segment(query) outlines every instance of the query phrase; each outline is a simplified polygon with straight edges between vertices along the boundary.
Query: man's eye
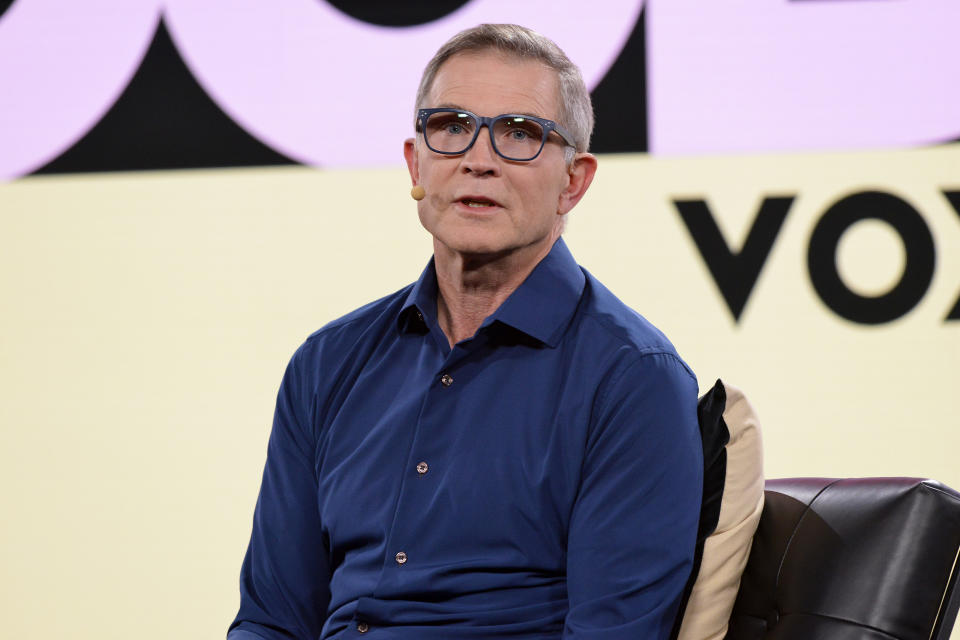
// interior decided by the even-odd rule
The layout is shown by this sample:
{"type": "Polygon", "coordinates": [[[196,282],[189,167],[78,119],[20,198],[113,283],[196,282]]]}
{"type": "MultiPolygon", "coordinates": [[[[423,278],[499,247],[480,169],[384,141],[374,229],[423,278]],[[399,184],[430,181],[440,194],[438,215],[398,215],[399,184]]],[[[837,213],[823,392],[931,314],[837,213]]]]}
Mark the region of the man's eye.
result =
{"type": "Polygon", "coordinates": [[[522,141],[527,139],[531,136],[528,132],[522,129],[512,129],[508,134],[512,139],[518,141],[522,141]]]}
{"type": "Polygon", "coordinates": [[[457,135],[463,133],[464,129],[463,125],[459,123],[453,122],[454,123],[449,123],[444,127],[444,131],[449,134],[457,135]]]}

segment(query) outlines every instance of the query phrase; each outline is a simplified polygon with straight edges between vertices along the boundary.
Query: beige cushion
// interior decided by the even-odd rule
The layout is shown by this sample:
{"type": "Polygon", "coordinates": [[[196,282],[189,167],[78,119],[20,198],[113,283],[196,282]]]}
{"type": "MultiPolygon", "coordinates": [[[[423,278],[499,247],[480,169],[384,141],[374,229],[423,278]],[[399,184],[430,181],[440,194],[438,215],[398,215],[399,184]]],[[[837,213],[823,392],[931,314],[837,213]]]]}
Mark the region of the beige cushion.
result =
{"type": "Polygon", "coordinates": [[[723,417],[730,434],[730,440],[726,447],[727,456],[725,482],[717,528],[705,541],[701,566],[684,614],[678,640],[722,640],[726,634],[728,623],[763,507],[764,487],[761,434],[758,420],[752,407],[740,389],[724,383],[727,398],[723,417]]]}

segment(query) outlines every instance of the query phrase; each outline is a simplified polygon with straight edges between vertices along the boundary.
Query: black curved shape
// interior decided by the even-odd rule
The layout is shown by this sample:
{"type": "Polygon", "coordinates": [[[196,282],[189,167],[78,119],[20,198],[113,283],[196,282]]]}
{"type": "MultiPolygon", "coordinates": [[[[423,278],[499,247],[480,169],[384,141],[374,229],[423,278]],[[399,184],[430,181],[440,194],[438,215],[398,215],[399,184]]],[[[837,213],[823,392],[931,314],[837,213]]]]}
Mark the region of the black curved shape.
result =
{"type": "Polygon", "coordinates": [[[934,147],[947,146],[956,144],[960,143],[960,136],[940,141],[936,141],[926,146],[934,147]]]}
{"type": "Polygon", "coordinates": [[[842,317],[853,322],[872,325],[890,322],[906,314],[918,304],[931,284],[935,268],[935,246],[933,237],[921,214],[911,205],[899,197],[884,192],[869,191],[852,194],[834,203],[817,222],[809,242],[807,260],[811,282],[821,300],[833,311],[842,317]],[[906,263],[899,281],[887,292],[874,296],[865,296],[852,291],[840,277],[837,261],[837,250],[841,237],[854,224],[865,219],[875,219],[887,223],[902,239],[906,252],[906,263]]]}
{"type": "Polygon", "coordinates": [[[640,152],[648,151],[647,75],[645,33],[645,12],[644,8],[617,59],[604,77],[591,93],[596,119],[596,124],[590,150],[599,153],[640,152]]]}
{"type": "MultiPolygon", "coordinates": [[[[191,73],[173,44],[165,25],[161,22],[143,61],[126,89],[105,115],[76,143],[33,173],[50,174],[115,171],[284,165],[299,164],[257,139],[232,120],[205,92],[191,73]]],[[[641,15],[620,56],[592,94],[598,121],[592,149],[599,152],[639,152],[647,149],[647,127],[645,86],[644,19],[641,15]]],[[[370,23],[400,26],[411,24],[415,20],[435,19],[455,10],[465,2],[355,3],[351,4],[337,0],[333,4],[370,23]]],[[[0,7],[9,7],[14,0],[0,0],[0,7]]]]}
{"type": "Polygon", "coordinates": [[[467,4],[470,0],[431,0],[427,2],[396,2],[396,0],[367,0],[360,2],[345,0],[319,0],[327,3],[348,16],[367,23],[383,26],[405,27],[428,23],[450,14],[467,4]]]}
{"type": "Polygon", "coordinates": [[[5,12],[10,8],[15,0],[0,0],[0,17],[2,17],[5,12]]]}
{"type": "Polygon", "coordinates": [[[196,81],[177,51],[162,20],[138,70],[120,97],[100,121],[76,143],[56,158],[34,172],[38,174],[275,165],[298,164],[260,141],[243,129],[216,105],[196,81]]]}

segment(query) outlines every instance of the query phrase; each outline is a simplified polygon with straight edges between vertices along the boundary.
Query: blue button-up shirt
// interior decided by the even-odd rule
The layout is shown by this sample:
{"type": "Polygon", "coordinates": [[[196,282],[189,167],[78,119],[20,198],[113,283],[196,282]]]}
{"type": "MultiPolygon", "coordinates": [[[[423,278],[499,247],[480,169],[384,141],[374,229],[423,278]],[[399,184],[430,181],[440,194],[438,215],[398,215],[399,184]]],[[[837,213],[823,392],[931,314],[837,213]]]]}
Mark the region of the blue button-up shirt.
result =
{"type": "Polygon", "coordinates": [[[516,638],[655,639],[668,637],[692,562],[702,488],[702,455],[696,415],[697,380],[664,336],[577,265],[561,239],[551,252],[473,336],[451,348],[437,321],[437,281],[432,261],[415,284],[331,323],[309,337],[292,358],[281,385],[249,547],[241,570],[241,603],[228,640],[346,638],[424,640],[516,638]]]}

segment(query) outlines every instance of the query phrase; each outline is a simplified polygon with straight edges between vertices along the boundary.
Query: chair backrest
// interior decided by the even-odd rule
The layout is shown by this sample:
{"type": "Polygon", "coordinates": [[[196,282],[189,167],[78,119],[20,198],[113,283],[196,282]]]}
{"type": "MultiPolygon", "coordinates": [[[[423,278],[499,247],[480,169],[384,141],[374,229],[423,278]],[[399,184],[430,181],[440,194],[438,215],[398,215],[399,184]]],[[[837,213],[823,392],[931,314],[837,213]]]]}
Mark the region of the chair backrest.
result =
{"type": "Polygon", "coordinates": [[[960,546],[960,494],[938,482],[908,478],[825,479],[799,478],[767,481],[764,507],[730,621],[726,640],[948,640],[956,617],[960,596],[957,581],[960,546]]]}

